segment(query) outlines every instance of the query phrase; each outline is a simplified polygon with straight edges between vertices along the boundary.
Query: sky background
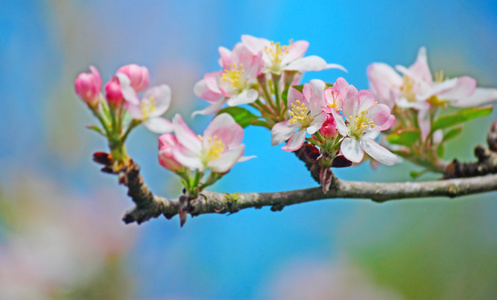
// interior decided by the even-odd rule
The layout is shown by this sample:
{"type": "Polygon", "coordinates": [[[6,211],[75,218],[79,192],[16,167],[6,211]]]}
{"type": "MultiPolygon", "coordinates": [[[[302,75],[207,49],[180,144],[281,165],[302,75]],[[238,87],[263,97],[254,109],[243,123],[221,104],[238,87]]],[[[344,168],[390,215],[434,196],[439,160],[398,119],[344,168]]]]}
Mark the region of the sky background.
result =
{"type": "MultiPolygon", "coordinates": [[[[121,215],[132,206],[124,188],[117,185],[116,178],[99,172],[99,167],[91,161],[92,152],[106,150],[105,140],[84,127],[95,123],[90,112],[74,93],[73,82],[77,75],[94,65],[99,69],[105,83],[120,66],[133,63],[149,67],[152,85],[166,83],[172,87],[173,105],[165,116],[181,113],[196,132],[201,133],[211,119],[202,115],[191,120],[190,113],[206,106],[206,102],[193,96],[193,86],[205,73],[218,70],[218,46],[233,47],[246,34],[286,43],[291,39],[309,41],[308,55],[318,55],[328,62],[342,64],[349,71],[330,70],[306,73],[303,82],[317,78],[331,83],[341,76],[360,89],[368,88],[366,69],[371,62],[407,65],[413,63],[419,47],[426,46],[432,73],[441,70],[449,77],[468,75],[477,79],[479,86],[497,87],[497,3],[493,1],[215,1],[188,0],[184,1],[16,1],[0,0],[0,164],[0,199],[15,208],[24,193],[35,203],[66,207],[68,202],[91,212],[109,211],[105,218],[98,218],[96,228],[110,226],[114,234],[130,242],[119,241],[120,264],[130,283],[129,299],[323,299],[486,299],[497,298],[497,205],[495,192],[452,200],[428,199],[377,204],[362,200],[343,200],[321,201],[290,207],[275,213],[266,208],[244,210],[231,216],[207,215],[191,219],[180,229],[178,219],[155,219],[139,226],[122,224],[121,215]]],[[[245,132],[246,155],[257,155],[256,159],[236,165],[212,190],[227,192],[269,192],[316,186],[300,160],[276,147],[270,147],[270,133],[262,128],[248,128],[245,132]]],[[[128,152],[142,167],[142,174],[153,192],[172,198],[181,194],[180,182],[157,163],[157,136],[140,127],[133,132],[127,142],[128,152]]],[[[409,180],[409,171],[420,169],[404,162],[393,167],[382,166],[373,172],[367,165],[335,171],[338,177],[345,180],[388,181],[409,180]]],[[[487,130],[497,115],[495,111],[491,116],[468,123],[460,141],[452,142],[446,158],[471,159],[473,145],[484,143],[487,130]]],[[[0,218],[0,259],[17,233],[9,223],[9,213],[4,212],[0,218]]],[[[28,217],[19,207],[16,218],[36,229],[36,222],[24,222],[28,217]]],[[[46,215],[55,226],[65,225],[57,216],[46,215]]],[[[56,263],[60,256],[48,255],[56,263]]],[[[78,272],[75,266],[66,272],[78,272]]]]}

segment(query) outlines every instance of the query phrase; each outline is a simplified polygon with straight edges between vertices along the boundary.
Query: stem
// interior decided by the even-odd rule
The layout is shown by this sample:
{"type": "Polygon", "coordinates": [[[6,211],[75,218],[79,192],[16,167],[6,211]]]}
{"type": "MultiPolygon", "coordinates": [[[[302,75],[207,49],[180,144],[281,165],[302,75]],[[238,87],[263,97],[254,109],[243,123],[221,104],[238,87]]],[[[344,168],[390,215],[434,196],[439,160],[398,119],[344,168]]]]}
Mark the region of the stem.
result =
{"type": "Polygon", "coordinates": [[[281,109],[280,102],[281,101],[279,91],[279,83],[281,76],[281,75],[272,74],[273,85],[274,87],[274,91],[276,102],[276,106],[277,114],[278,118],[280,113],[281,113],[281,109]]]}
{"type": "Polygon", "coordinates": [[[139,125],[140,125],[142,121],[140,120],[133,119],[129,124],[128,127],[122,136],[121,135],[120,142],[122,144],[124,144],[128,136],[132,129],[133,129],[139,125]]]}
{"type": "Polygon", "coordinates": [[[262,76],[258,76],[257,79],[262,90],[266,101],[272,109],[276,110],[276,107],[270,94],[267,85],[266,76],[264,75],[260,75],[262,76]]]}

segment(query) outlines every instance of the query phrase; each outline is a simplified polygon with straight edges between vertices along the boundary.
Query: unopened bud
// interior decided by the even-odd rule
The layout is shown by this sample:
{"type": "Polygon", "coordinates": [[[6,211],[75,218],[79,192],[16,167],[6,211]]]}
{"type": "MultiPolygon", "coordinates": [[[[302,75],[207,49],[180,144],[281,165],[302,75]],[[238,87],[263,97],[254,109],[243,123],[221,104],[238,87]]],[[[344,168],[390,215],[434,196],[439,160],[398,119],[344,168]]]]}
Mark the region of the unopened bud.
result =
{"type": "Polygon", "coordinates": [[[105,85],[105,92],[108,104],[112,107],[120,107],[124,101],[124,99],[122,93],[120,84],[118,79],[116,76],[112,76],[110,81],[105,85]]]}
{"type": "Polygon", "coordinates": [[[130,64],[120,68],[116,73],[121,73],[126,75],[130,80],[130,84],[133,89],[138,93],[144,91],[148,87],[149,83],[149,72],[147,68],[143,66],[139,66],[135,64],[130,64]]]}
{"type": "Polygon", "coordinates": [[[98,103],[100,99],[100,95],[102,84],[100,75],[98,71],[94,66],[90,66],[91,73],[80,73],[76,79],[74,85],[76,94],[84,101],[90,106],[95,107],[98,103]]]}

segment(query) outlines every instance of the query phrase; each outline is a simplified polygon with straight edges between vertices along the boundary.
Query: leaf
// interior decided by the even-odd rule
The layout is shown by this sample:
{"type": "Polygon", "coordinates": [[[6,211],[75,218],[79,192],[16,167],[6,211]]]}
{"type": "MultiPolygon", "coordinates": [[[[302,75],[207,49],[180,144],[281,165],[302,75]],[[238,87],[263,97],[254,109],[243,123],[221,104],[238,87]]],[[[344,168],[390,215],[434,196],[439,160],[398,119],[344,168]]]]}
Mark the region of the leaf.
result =
{"type": "Polygon", "coordinates": [[[231,107],[227,107],[219,111],[217,114],[218,115],[222,113],[227,113],[231,115],[238,124],[244,128],[251,124],[259,119],[259,117],[253,114],[253,113],[246,109],[241,107],[235,106],[231,107]]]}
{"type": "Polygon", "coordinates": [[[333,87],[333,84],[331,83],[327,83],[326,81],[325,85],[326,83],[326,88],[333,87]]]}
{"type": "Polygon", "coordinates": [[[462,127],[458,127],[451,129],[444,134],[443,138],[443,142],[447,141],[454,138],[459,135],[462,131],[462,127]]]}
{"type": "Polygon", "coordinates": [[[89,125],[91,126],[86,126],[86,128],[94,131],[104,136],[106,136],[101,128],[95,125],[89,125]]]}
{"type": "Polygon", "coordinates": [[[427,172],[427,170],[423,170],[421,171],[411,171],[409,174],[412,179],[416,179],[427,172]]]}
{"type": "Polygon", "coordinates": [[[486,107],[476,108],[471,108],[463,109],[454,114],[446,115],[439,118],[433,123],[431,130],[430,135],[437,130],[443,129],[457,125],[468,121],[472,119],[489,115],[493,111],[491,106],[486,107]]]}
{"type": "Polygon", "coordinates": [[[297,90],[302,93],[303,89],[303,85],[304,87],[303,83],[302,85],[298,85],[292,86],[291,87],[295,88],[297,90]]]}
{"type": "Polygon", "coordinates": [[[443,143],[439,145],[437,149],[437,156],[442,159],[444,155],[445,149],[444,145],[443,143]]]}
{"type": "Polygon", "coordinates": [[[285,106],[286,108],[287,104],[287,101],[289,88],[285,90],[282,93],[282,99],[285,106]]]}
{"type": "Polygon", "coordinates": [[[401,145],[406,146],[410,146],[413,144],[420,138],[421,134],[420,130],[414,129],[416,130],[400,130],[394,133],[387,136],[387,141],[393,144],[401,145]]]}

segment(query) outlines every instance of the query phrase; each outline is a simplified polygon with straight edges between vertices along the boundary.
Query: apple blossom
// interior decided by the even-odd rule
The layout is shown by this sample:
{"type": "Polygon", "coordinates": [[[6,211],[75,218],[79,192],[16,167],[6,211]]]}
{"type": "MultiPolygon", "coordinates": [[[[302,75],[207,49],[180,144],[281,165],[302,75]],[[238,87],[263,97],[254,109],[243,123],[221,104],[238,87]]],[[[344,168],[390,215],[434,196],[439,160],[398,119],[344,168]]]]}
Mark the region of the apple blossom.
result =
{"type": "Polygon", "coordinates": [[[322,80],[312,80],[303,86],[302,93],[294,88],[290,88],[288,92],[288,100],[290,119],[285,121],[280,122],[274,125],[271,131],[272,146],[277,145],[287,140],[289,141],[282,149],[286,151],[294,151],[300,148],[304,142],[306,133],[313,134],[319,130],[327,118],[326,113],[321,109],[324,104],[324,92],[326,85],[322,80]]]}
{"type": "Polygon", "coordinates": [[[115,107],[120,107],[124,101],[124,99],[121,90],[120,84],[118,79],[116,76],[112,76],[110,81],[105,85],[105,95],[108,102],[110,106],[115,107]]]}
{"type": "Polygon", "coordinates": [[[241,144],[244,133],[242,127],[236,123],[231,115],[224,113],[215,117],[205,130],[203,136],[197,135],[188,127],[178,113],[173,119],[174,133],[180,145],[172,147],[173,158],[182,165],[201,172],[208,169],[215,173],[226,173],[239,161],[246,160],[242,156],[246,147],[241,144]]]}
{"type": "Polygon", "coordinates": [[[120,68],[116,73],[121,73],[127,75],[130,80],[130,84],[133,89],[138,93],[142,92],[148,87],[149,83],[149,72],[147,68],[143,66],[139,66],[135,64],[130,64],[120,68]]]}
{"type": "Polygon", "coordinates": [[[256,78],[260,73],[262,67],[261,54],[253,54],[241,43],[237,43],[231,51],[223,47],[219,47],[220,58],[219,62],[223,70],[216,72],[205,74],[203,79],[196,84],[194,88],[194,93],[199,97],[208,101],[212,104],[205,109],[195,113],[202,114],[209,114],[217,112],[225,102],[230,106],[252,103],[256,101],[259,95],[258,91],[251,86],[255,81],[256,78]]]}
{"type": "Polygon", "coordinates": [[[185,167],[179,163],[174,157],[172,150],[173,147],[181,146],[178,140],[174,135],[170,134],[165,134],[158,137],[159,145],[159,151],[158,155],[159,163],[165,168],[171,171],[176,172],[181,170],[185,167]]]}
{"type": "Polygon", "coordinates": [[[102,84],[100,75],[98,71],[94,66],[90,66],[91,73],[80,73],[76,79],[74,85],[76,94],[84,101],[89,105],[93,107],[97,105],[100,100],[101,96],[101,92],[102,84]]]}
{"type": "Polygon", "coordinates": [[[344,78],[340,77],[336,81],[333,86],[326,89],[324,93],[324,97],[326,106],[322,108],[326,113],[331,113],[331,109],[334,109],[339,112],[342,108],[344,99],[347,93],[349,85],[344,78]]]}
{"type": "Polygon", "coordinates": [[[370,90],[365,90],[358,92],[354,86],[349,86],[347,94],[342,107],[343,117],[339,112],[332,110],[339,133],[344,137],[341,144],[341,151],[345,158],[355,163],[359,163],[363,158],[365,152],[373,158],[381,163],[388,165],[392,165],[396,162],[397,157],[389,151],[378,144],[375,140],[383,129],[385,130],[391,127],[395,121],[395,117],[390,114],[390,110],[385,104],[376,104],[374,93],[370,90]],[[343,116],[345,116],[345,122],[343,116]]]}
{"type": "Polygon", "coordinates": [[[161,117],[167,110],[169,108],[171,100],[171,91],[168,85],[164,85],[156,86],[149,89],[145,92],[141,101],[139,100],[137,95],[130,83],[130,79],[125,75],[121,73],[117,74],[121,88],[122,94],[125,100],[126,109],[133,119],[141,120],[146,127],[153,132],[158,133],[163,133],[172,132],[173,129],[172,124],[169,120],[161,117]]]}
{"type": "Polygon", "coordinates": [[[282,46],[279,42],[275,43],[263,38],[258,38],[248,35],[242,35],[242,42],[254,55],[257,54],[262,53],[262,59],[264,63],[263,73],[271,73],[279,75],[284,71],[296,71],[300,72],[311,71],[318,71],[332,68],[336,68],[346,71],[342,66],[335,64],[327,64],[325,60],[317,56],[313,56],[303,57],[309,45],[308,41],[300,41],[292,42],[287,46],[282,46]]]}

